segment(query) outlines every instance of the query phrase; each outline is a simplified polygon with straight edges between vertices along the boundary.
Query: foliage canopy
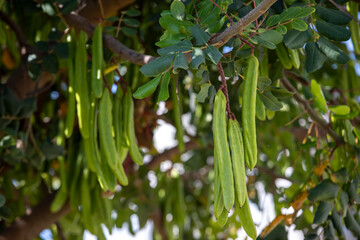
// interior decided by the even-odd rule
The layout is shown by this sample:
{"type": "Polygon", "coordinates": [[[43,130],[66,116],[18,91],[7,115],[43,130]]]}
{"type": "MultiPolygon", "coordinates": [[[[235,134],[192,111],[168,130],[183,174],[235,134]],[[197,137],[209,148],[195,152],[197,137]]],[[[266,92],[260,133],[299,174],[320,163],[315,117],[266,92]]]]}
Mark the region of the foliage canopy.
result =
{"type": "Polygon", "coordinates": [[[111,232],[114,227],[127,226],[133,232],[131,216],[136,215],[142,228],[150,219],[154,225],[154,239],[235,239],[243,228],[252,239],[287,239],[288,226],[294,226],[308,239],[343,239],[345,235],[360,238],[359,196],[360,120],[360,87],[359,70],[360,42],[358,1],[337,0],[301,1],[256,0],[252,1],[231,0],[117,1],[113,0],[91,1],[61,0],[0,2],[0,187],[0,239],[37,239],[42,229],[51,229],[54,239],[82,239],[84,229],[105,240],[101,224],[111,232]],[[176,146],[160,152],[155,148],[154,134],[165,123],[174,126],[176,146]],[[273,211],[276,217],[269,222],[254,217],[257,233],[252,225],[249,203],[253,212],[255,208],[263,215],[273,211]],[[265,193],[272,197],[275,209],[263,204],[265,193]]]}

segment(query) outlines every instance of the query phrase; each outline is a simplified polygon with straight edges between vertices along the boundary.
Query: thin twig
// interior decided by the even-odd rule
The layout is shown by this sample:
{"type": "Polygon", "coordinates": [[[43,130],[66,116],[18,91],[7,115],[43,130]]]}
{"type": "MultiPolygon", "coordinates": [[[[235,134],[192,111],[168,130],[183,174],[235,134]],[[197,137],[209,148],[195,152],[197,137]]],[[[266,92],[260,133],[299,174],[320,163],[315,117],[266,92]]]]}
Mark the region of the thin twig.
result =
{"type": "Polygon", "coordinates": [[[229,101],[228,92],[226,81],[223,68],[221,62],[219,61],[217,65],[219,70],[219,73],[221,77],[222,83],[221,88],[223,91],[226,98],[226,108],[228,115],[229,118],[234,119],[235,119],[235,117],[233,113],[231,112],[230,107],[229,101]]]}
{"type": "Polygon", "coordinates": [[[323,129],[327,131],[337,144],[345,144],[345,143],[344,139],[337,134],[333,129],[331,129],[327,122],[316,113],[314,109],[310,106],[310,104],[307,100],[303,99],[299,93],[292,85],[286,77],[285,77],[281,79],[281,81],[285,88],[291,91],[296,93],[293,95],[295,100],[302,106],[303,110],[307,112],[311,119],[319,124],[323,129]]]}

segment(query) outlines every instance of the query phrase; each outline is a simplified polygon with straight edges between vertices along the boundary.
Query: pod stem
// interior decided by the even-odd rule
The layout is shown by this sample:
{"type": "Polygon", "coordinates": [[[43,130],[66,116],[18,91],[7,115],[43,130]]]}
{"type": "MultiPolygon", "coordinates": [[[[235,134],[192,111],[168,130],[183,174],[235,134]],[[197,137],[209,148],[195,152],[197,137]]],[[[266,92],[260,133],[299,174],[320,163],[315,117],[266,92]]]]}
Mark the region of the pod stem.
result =
{"type": "Polygon", "coordinates": [[[222,82],[222,85],[221,85],[219,90],[223,90],[224,94],[226,98],[226,110],[230,119],[235,119],[235,117],[233,113],[231,112],[230,107],[229,101],[228,92],[226,81],[223,68],[221,62],[219,61],[217,65],[218,67],[222,82]]]}
{"type": "Polygon", "coordinates": [[[106,87],[109,91],[110,94],[112,94],[111,88],[110,87],[106,79],[105,75],[103,75],[103,80],[106,87]]]}

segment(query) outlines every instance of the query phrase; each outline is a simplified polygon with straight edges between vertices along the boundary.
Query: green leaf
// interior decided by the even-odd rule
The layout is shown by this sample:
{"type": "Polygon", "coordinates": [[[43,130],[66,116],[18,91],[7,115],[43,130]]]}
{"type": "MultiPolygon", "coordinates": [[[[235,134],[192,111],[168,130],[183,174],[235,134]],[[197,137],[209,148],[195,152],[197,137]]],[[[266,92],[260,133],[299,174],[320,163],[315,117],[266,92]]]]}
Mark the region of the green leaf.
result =
{"type": "Polygon", "coordinates": [[[311,14],[315,12],[315,8],[311,7],[298,7],[298,8],[293,17],[297,19],[299,18],[303,18],[306,17],[311,14]]]}
{"type": "Polygon", "coordinates": [[[178,0],[174,0],[170,7],[170,10],[173,17],[179,20],[182,20],[184,18],[185,12],[185,8],[184,4],[180,1],[178,0]]]}
{"type": "Polygon", "coordinates": [[[1,194],[0,195],[0,207],[4,206],[4,205],[6,201],[5,197],[1,194]]]}
{"type": "Polygon", "coordinates": [[[276,45],[277,44],[281,43],[283,41],[283,37],[282,34],[275,30],[270,30],[263,32],[258,35],[260,37],[263,39],[276,45]]]}
{"type": "Polygon", "coordinates": [[[159,93],[157,101],[157,103],[161,101],[166,101],[169,97],[169,90],[168,86],[170,81],[170,73],[168,72],[164,72],[166,73],[162,76],[161,80],[159,93]]]}
{"type": "Polygon", "coordinates": [[[327,22],[332,23],[338,25],[343,25],[347,24],[352,20],[351,17],[350,17],[344,13],[338,10],[327,8],[326,8],[316,5],[316,13],[319,17],[323,19],[327,22]]]}
{"type": "Polygon", "coordinates": [[[267,87],[271,85],[272,82],[270,78],[265,76],[262,76],[258,77],[258,79],[257,86],[260,92],[263,92],[267,87]]]}
{"type": "Polygon", "coordinates": [[[311,82],[310,89],[313,96],[315,105],[319,108],[320,111],[325,113],[327,110],[327,106],[325,98],[321,89],[321,85],[316,82],[315,80],[311,80],[311,82]]]}
{"type": "Polygon", "coordinates": [[[276,28],[276,32],[277,31],[282,34],[283,34],[283,35],[287,33],[287,28],[286,27],[282,25],[278,25],[276,28]]]}
{"type": "Polygon", "coordinates": [[[346,115],[350,113],[350,108],[346,105],[339,105],[337,106],[330,106],[328,107],[330,111],[338,115],[346,115]]]}
{"type": "Polygon", "coordinates": [[[289,31],[284,37],[284,43],[286,46],[287,47],[291,49],[295,49],[302,48],[306,42],[308,42],[312,37],[312,32],[309,27],[306,31],[299,31],[294,29],[289,31]]]}
{"type": "Polygon", "coordinates": [[[210,104],[213,104],[213,102],[217,92],[215,87],[213,85],[209,88],[208,95],[208,96],[210,104]]]}
{"type": "Polygon", "coordinates": [[[294,15],[295,17],[296,12],[297,12],[302,8],[298,7],[291,7],[287,9],[281,13],[279,18],[278,20],[280,23],[288,21],[295,18],[294,15]]]}
{"type": "Polygon", "coordinates": [[[316,44],[317,43],[312,42],[308,42],[310,43],[307,43],[305,48],[306,56],[306,61],[305,66],[308,73],[313,72],[321,68],[325,60],[325,58],[323,54],[321,53],[316,44]]]}
{"type": "Polygon", "coordinates": [[[257,44],[263,45],[265,47],[269,49],[275,49],[276,47],[276,45],[275,44],[268,41],[264,38],[261,37],[257,35],[250,39],[250,40],[252,43],[257,44]]]}
{"type": "Polygon", "coordinates": [[[332,203],[328,201],[323,201],[325,202],[321,202],[318,207],[314,217],[313,224],[320,224],[324,223],[329,215],[331,210],[332,210],[332,203]]]}
{"type": "Polygon", "coordinates": [[[267,21],[266,22],[266,27],[271,27],[279,23],[280,15],[274,15],[270,17],[269,17],[267,21]]]}
{"type": "Polygon", "coordinates": [[[198,94],[197,93],[197,98],[198,102],[203,103],[205,102],[206,98],[208,98],[209,89],[211,85],[208,83],[203,83],[201,84],[200,85],[201,89],[200,90],[198,94]]]}
{"type": "Polygon", "coordinates": [[[328,179],[325,180],[320,183],[320,184],[309,190],[309,192],[308,199],[311,201],[323,201],[330,200],[336,198],[337,195],[340,188],[340,186],[336,184],[335,184],[328,179]]]}
{"type": "Polygon", "coordinates": [[[155,45],[162,48],[177,44],[178,43],[182,40],[186,38],[187,36],[186,34],[182,33],[180,33],[174,34],[167,30],[165,30],[163,34],[160,38],[160,41],[156,42],[155,45]]]}
{"type": "Polygon", "coordinates": [[[53,47],[54,51],[58,57],[64,59],[68,58],[69,54],[69,45],[66,43],[61,42],[57,44],[53,47]]]}
{"type": "Polygon", "coordinates": [[[216,47],[210,45],[205,49],[205,53],[208,58],[215,64],[217,64],[223,55],[220,52],[216,47]]]}
{"type": "Polygon", "coordinates": [[[292,25],[293,29],[295,29],[299,31],[303,31],[307,30],[308,27],[307,23],[299,19],[297,19],[291,22],[291,27],[292,25]]]}
{"type": "Polygon", "coordinates": [[[205,57],[204,53],[201,48],[195,47],[193,49],[192,61],[191,59],[190,66],[191,68],[196,69],[200,66],[199,65],[205,62],[205,57]]]}
{"type": "Polygon", "coordinates": [[[350,39],[351,33],[349,30],[344,27],[340,26],[330,23],[318,19],[316,22],[316,27],[318,31],[320,34],[325,36],[332,40],[339,41],[346,41],[350,39]]]}
{"type": "Polygon", "coordinates": [[[133,94],[134,98],[139,99],[143,99],[151,95],[156,89],[163,75],[164,74],[159,74],[157,77],[149,81],[143,85],[138,88],[133,94]]]}
{"type": "Polygon", "coordinates": [[[272,111],[279,111],[283,106],[281,102],[279,102],[277,98],[273,96],[273,94],[269,91],[264,91],[262,94],[260,91],[261,100],[264,104],[266,108],[272,111]]]}
{"type": "Polygon", "coordinates": [[[331,60],[337,63],[342,64],[346,64],[350,59],[348,55],[344,51],[339,48],[334,44],[327,39],[323,37],[320,36],[318,42],[317,40],[317,44],[319,48],[325,55],[327,57],[331,60]]]}
{"type": "Polygon", "coordinates": [[[135,37],[137,33],[137,30],[133,28],[123,26],[121,29],[121,30],[126,36],[131,37],[135,37]]]}
{"type": "Polygon", "coordinates": [[[164,15],[166,16],[162,16],[159,20],[159,24],[162,25],[160,26],[167,30],[172,34],[177,33],[189,34],[194,24],[188,21],[182,21],[175,18],[171,15],[164,15]]]}
{"type": "Polygon", "coordinates": [[[0,219],[3,219],[9,221],[13,214],[11,210],[11,209],[6,206],[2,206],[1,208],[0,206],[0,219]]]}
{"type": "Polygon", "coordinates": [[[186,69],[184,70],[188,69],[188,63],[186,59],[185,54],[181,53],[177,53],[175,57],[174,64],[174,69],[179,69],[177,68],[186,69]]]}
{"type": "Polygon", "coordinates": [[[172,64],[172,63],[174,56],[172,55],[165,55],[167,56],[162,56],[149,62],[149,63],[140,68],[140,71],[146,76],[150,77],[154,77],[163,72],[167,70],[172,64]]]}
{"type": "Polygon", "coordinates": [[[126,10],[126,15],[131,17],[135,17],[140,15],[141,13],[140,11],[132,8],[133,9],[130,9],[126,10]]]}
{"type": "Polygon", "coordinates": [[[191,30],[191,36],[195,39],[196,45],[202,45],[208,42],[208,41],[210,37],[203,29],[201,26],[196,24],[196,25],[193,26],[191,30]]]}
{"type": "Polygon", "coordinates": [[[43,64],[42,64],[44,69],[48,72],[55,74],[58,72],[59,68],[59,63],[58,59],[55,54],[48,54],[43,57],[43,64]]]}
{"type": "Polygon", "coordinates": [[[175,54],[179,52],[183,52],[183,53],[191,50],[192,48],[192,44],[190,40],[188,39],[186,39],[176,44],[162,48],[161,48],[157,50],[158,54],[162,56],[164,55],[171,54],[175,54]]]}
{"type": "Polygon", "coordinates": [[[290,97],[294,95],[295,93],[296,92],[291,92],[283,88],[278,87],[270,86],[270,89],[272,93],[276,98],[281,99],[285,99],[290,97]]]}
{"type": "Polygon", "coordinates": [[[135,27],[136,28],[140,26],[140,22],[138,20],[130,18],[123,18],[122,20],[124,24],[131,27],[135,27]]]}

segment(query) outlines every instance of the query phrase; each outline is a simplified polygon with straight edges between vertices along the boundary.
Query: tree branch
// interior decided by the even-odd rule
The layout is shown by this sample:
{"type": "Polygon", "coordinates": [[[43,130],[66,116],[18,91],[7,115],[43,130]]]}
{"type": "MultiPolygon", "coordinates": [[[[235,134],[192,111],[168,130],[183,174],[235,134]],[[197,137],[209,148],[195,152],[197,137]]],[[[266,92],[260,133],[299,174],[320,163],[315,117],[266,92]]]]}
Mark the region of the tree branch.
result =
{"type": "Polygon", "coordinates": [[[27,40],[19,26],[4,12],[1,9],[0,11],[0,19],[8,25],[14,32],[17,38],[20,48],[21,55],[24,55],[28,53],[34,53],[38,55],[39,53],[38,51],[27,43],[27,40]],[[25,51],[23,51],[23,47],[25,51]]]}
{"type": "Polygon", "coordinates": [[[310,104],[307,100],[303,99],[299,93],[292,85],[286,77],[285,77],[281,79],[281,81],[285,88],[290,91],[295,92],[294,97],[296,101],[300,104],[304,111],[306,111],[312,120],[318,123],[323,129],[327,131],[337,144],[343,144],[345,143],[344,139],[337,134],[329,125],[324,119],[320,117],[310,105],[310,104]]]}
{"type": "Polygon", "coordinates": [[[70,205],[67,201],[65,204],[58,212],[54,213],[50,212],[50,206],[56,193],[49,195],[41,202],[33,208],[31,209],[31,213],[20,218],[13,222],[12,225],[0,233],[0,240],[25,240],[34,239],[39,236],[40,232],[44,229],[48,228],[62,217],[69,213],[71,210],[70,205]]]}
{"type": "Polygon", "coordinates": [[[230,27],[229,27],[223,32],[212,40],[211,39],[210,44],[215,45],[218,47],[222,46],[234,36],[241,33],[246,27],[254,21],[256,20],[270,8],[277,0],[264,0],[255,8],[242,18],[234,25],[230,27]]]}
{"type": "MultiPolygon", "coordinates": [[[[108,34],[103,33],[103,41],[105,46],[118,55],[123,58],[134,64],[140,65],[144,65],[155,58],[152,56],[139,53],[127,47],[120,42],[114,37],[108,34]]],[[[63,17],[69,25],[76,28],[84,31],[91,37],[93,34],[95,27],[94,25],[90,23],[87,19],[75,13],[70,13],[72,14],[64,15],[63,17]]]]}
{"type": "MultiPolygon", "coordinates": [[[[153,158],[151,162],[147,165],[151,170],[158,168],[161,163],[162,162],[166,160],[170,159],[174,156],[180,153],[180,152],[177,146],[162,152],[164,153],[159,154],[153,158]]],[[[200,147],[199,143],[193,140],[191,140],[185,144],[185,148],[184,152],[196,149],[200,147]]]]}

